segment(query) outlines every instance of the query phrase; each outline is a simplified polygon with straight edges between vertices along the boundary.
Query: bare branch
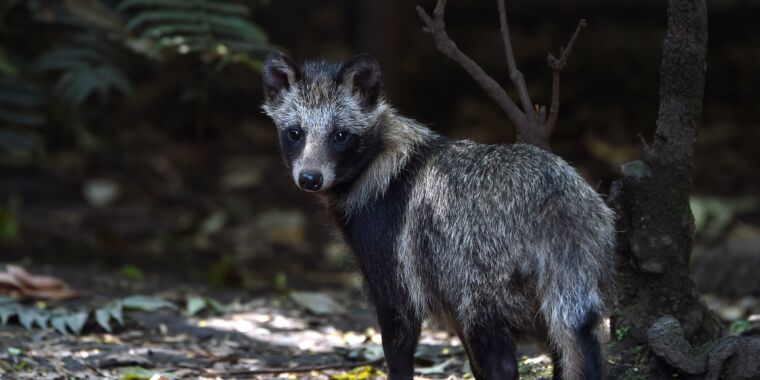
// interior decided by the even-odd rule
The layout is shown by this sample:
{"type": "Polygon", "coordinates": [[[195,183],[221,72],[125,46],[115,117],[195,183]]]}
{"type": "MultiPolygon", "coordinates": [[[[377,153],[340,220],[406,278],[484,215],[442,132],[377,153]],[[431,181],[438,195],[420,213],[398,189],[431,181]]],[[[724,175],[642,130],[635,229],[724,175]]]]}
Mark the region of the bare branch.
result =
{"type": "Polygon", "coordinates": [[[518,140],[549,150],[549,139],[556,123],[559,107],[559,83],[560,73],[564,67],[581,29],[586,26],[586,20],[580,20],[577,29],[569,41],[566,49],[561,49],[559,59],[550,54],[547,61],[553,72],[553,82],[551,103],[549,108],[542,106],[534,106],[530,98],[524,76],[517,68],[507,21],[505,0],[498,0],[501,31],[510,77],[517,88],[520,99],[522,110],[517,106],[504,89],[475,62],[461,51],[448,35],[445,28],[444,15],[447,0],[438,0],[431,18],[421,6],[416,8],[419,16],[425,25],[424,32],[432,34],[437,49],[455,61],[468,73],[503,110],[516,126],[518,140]]]}
{"type": "Polygon", "coordinates": [[[566,64],[570,53],[580,32],[587,24],[585,19],[581,19],[566,48],[560,48],[560,58],[558,59],[553,55],[549,53],[547,60],[548,65],[553,71],[552,92],[549,113],[546,123],[544,126],[544,132],[549,137],[553,131],[558,116],[559,106],[560,73],[566,64]]]}
{"type": "MultiPolygon", "coordinates": [[[[539,125],[546,125],[546,120],[547,116],[546,111],[546,107],[544,106],[537,107],[538,119],[537,121],[539,125]]],[[[547,136],[547,140],[548,138],[550,136],[547,136]]]]}
{"type": "MultiPolygon", "coordinates": [[[[544,125],[544,129],[550,136],[555,126],[559,109],[560,75],[560,70],[554,69],[552,77],[552,91],[550,107],[548,117],[544,125]]],[[[554,58],[550,53],[549,57],[550,60],[554,58]]]]}
{"type": "Polygon", "coordinates": [[[500,26],[507,62],[510,78],[517,88],[522,105],[523,110],[530,123],[536,124],[536,117],[523,74],[517,68],[512,46],[506,14],[505,0],[499,0],[498,3],[499,8],[500,26]]]}
{"type": "Polygon", "coordinates": [[[432,18],[419,6],[416,8],[419,16],[426,26],[425,32],[432,34],[437,48],[444,54],[458,63],[483,89],[500,107],[515,124],[521,136],[531,130],[531,124],[524,113],[520,110],[501,86],[491,77],[474,61],[462,52],[449,37],[445,28],[444,15],[444,11],[446,4],[446,0],[438,0],[432,18]]]}

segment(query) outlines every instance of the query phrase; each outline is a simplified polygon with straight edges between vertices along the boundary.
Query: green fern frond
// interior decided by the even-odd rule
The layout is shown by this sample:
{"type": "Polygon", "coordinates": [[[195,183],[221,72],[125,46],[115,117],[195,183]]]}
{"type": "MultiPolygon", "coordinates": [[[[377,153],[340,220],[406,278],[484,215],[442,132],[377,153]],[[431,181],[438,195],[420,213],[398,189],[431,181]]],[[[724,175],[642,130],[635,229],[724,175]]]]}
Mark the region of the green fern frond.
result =
{"type": "Polygon", "coordinates": [[[33,67],[37,71],[42,72],[57,73],[58,79],[55,89],[55,94],[65,102],[75,107],[81,106],[92,96],[106,98],[112,90],[127,96],[133,91],[128,77],[121,68],[116,57],[118,53],[114,47],[93,43],[74,46],[65,45],[48,51],[39,57],[33,67]]]}
{"type": "Polygon", "coordinates": [[[196,9],[201,8],[213,12],[225,13],[235,15],[246,16],[250,13],[247,7],[238,3],[232,2],[196,0],[125,0],[119,4],[118,9],[122,11],[133,8],[144,7],[171,8],[176,9],[196,9]]]}
{"type": "Polygon", "coordinates": [[[26,82],[16,78],[0,77],[0,124],[6,126],[29,127],[38,127],[45,123],[45,116],[40,110],[47,102],[44,90],[39,86],[35,84],[26,82]]]}
{"type": "Polygon", "coordinates": [[[12,63],[2,47],[0,47],[0,74],[12,76],[16,75],[18,71],[12,63]]]}
{"type": "Polygon", "coordinates": [[[40,86],[17,77],[12,77],[0,74],[0,160],[4,163],[16,163],[27,162],[42,153],[42,140],[38,134],[39,128],[47,122],[44,108],[47,103],[47,99],[44,89],[40,86]]]}
{"type": "Polygon", "coordinates": [[[194,53],[211,53],[223,58],[230,55],[247,54],[260,58],[263,52],[269,50],[266,34],[248,19],[249,11],[247,6],[232,0],[122,0],[118,8],[133,15],[127,18],[126,29],[136,33],[138,38],[152,41],[154,49],[160,51],[175,51],[183,54],[194,53]]]}

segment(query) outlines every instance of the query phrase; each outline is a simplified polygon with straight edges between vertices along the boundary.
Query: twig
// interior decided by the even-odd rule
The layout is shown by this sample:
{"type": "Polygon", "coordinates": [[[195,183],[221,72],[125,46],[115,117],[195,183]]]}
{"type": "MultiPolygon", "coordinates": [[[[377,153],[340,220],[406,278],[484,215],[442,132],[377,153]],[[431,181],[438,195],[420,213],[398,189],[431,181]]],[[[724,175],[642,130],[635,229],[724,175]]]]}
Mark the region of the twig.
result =
{"type": "Polygon", "coordinates": [[[428,15],[423,8],[419,6],[416,8],[419,16],[426,26],[423,31],[431,34],[439,51],[455,61],[467,72],[500,107],[515,124],[519,130],[530,128],[530,124],[524,113],[520,110],[501,86],[491,77],[474,61],[462,52],[449,37],[445,29],[444,12],[447,0],[438,0],[435,8],[433,12],[433,19],[428,15]]]}
{"type": "Polygon", "coordinates": [[[560,48],[560,58],[558,59],[551,53],[548,55],[547,62],[553,72],[552,91],[549,113],[546,123],[544,126],[544,131],[549,137],[551,134],[555,126],[559,110],[560,73],[566,64],[570,53],[580,32],[587,24],[585,19],[581,19],[566,48],[560,48]]]}
{"type": "Polygon", "coordinates": [[[515,59],[506,14],[505,0],[498,0],[500,26],[510,77],[517,89],[523,111],[518,107],[503,88],[474,61],[462,52],[447,34],[444,19],[444,12],[447,0],[438,0],[434,9],[432,18],[421,6],[416,7],[419,16],[425,25],[424,31],[431,34],[438,50],[459,64],[501,108],[515,125],[519,140],[549,150],[549,139],[555,126],[559,109],[559,96],[560,74],[565,65],[581,29],[586,26],[586,21],[581,19],[566,48],[561,49],[559,59],[549,53],[548,62],[553,71],[553,79],[551,103],[548,112],[545,106],[534,106],[530,98],[523,74],[518,70],[515,59]]]}
{"type": "Polygon", "coordinates": [[[515,60],[507,21],[505,0],[498,0],[500,23],[500,28],[505,51],[510,78],[517,88],[525,115],[530,123],[536,124],[536,117],[523,74],[517,68],[515,60]]]}
{"type": "Polygon", "coordinates": [[[209,373],[210,375],[217,376],[227,377],[250,376],[262,374],[298,373],[336,369],[352,368],[378,364],[384,361],[384,358],[374,360],[359,362],[348,362],[329,364],[306,366],[302,366],[291,368],[264,368],[252,370],[247,370],[233,371],[221,373],[209,373]]]}

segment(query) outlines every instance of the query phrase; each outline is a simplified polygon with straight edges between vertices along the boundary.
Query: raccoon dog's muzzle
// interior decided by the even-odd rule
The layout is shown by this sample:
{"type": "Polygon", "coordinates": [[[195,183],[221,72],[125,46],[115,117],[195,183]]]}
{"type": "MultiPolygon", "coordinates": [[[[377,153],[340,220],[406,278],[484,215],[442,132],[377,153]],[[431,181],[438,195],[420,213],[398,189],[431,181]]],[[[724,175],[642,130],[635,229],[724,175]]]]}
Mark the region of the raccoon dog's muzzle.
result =
{"type": "Polygon", "coordinates": [[[328,190],[332,185],[335,179],[334,166],[325,149],[320,142],[322,141],[318,135],[311,138],[307,137],[303,150],[300,155],[293,161],[292,175],[295,182],[301,190],[313,192],[328,190]]]}

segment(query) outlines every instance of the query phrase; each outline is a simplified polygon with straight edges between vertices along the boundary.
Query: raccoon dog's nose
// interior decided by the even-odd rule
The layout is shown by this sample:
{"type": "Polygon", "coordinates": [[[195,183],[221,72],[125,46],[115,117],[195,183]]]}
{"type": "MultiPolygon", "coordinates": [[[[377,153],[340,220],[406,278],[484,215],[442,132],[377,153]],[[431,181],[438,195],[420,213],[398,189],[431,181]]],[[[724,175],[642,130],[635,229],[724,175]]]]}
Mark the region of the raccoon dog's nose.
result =
{"type": "Polygon", "coordinates": [[[320,172],[310,171],[302,171],[299,176],[299,186],[303,189],[311,191],[318,191],[322,185],[323,177],[320,172]]]}

